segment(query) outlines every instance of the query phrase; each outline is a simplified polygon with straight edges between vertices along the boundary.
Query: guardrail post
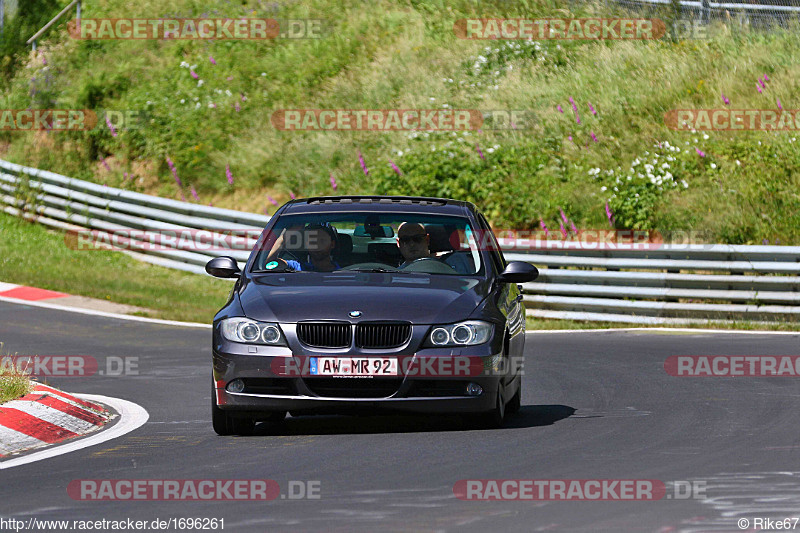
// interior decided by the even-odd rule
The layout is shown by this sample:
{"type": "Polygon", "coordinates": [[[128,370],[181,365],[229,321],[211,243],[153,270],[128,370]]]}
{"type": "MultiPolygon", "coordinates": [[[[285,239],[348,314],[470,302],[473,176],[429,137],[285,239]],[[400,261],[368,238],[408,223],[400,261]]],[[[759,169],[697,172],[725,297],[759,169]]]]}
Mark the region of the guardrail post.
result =
{"type": "Polygon", "coordinates": [[[80,0],[73,0],[44,26],[31,37],[25,44],[32,44],[32,50],[36,52],[36,39],[42,35],[57,21],[73,7],[77,5],[78,14],[77,15],[78,21],[80,18],[80,0]]]}

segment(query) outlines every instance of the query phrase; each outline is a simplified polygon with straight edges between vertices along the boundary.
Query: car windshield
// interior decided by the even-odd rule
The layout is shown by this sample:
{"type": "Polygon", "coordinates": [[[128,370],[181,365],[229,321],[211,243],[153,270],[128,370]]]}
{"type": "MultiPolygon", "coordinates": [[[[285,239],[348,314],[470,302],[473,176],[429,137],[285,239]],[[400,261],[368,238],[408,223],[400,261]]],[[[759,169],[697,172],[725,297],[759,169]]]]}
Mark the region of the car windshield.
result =
{"type": "Polygon", "coordinates": [[[344,213],[282,215],[261,242],[251,272],[319,272],[348,271],[385,272],[413,272],[435,275],[479,275],[483,273],[483,264],[473,228],[465,217],[394,213],[344,213]]]}

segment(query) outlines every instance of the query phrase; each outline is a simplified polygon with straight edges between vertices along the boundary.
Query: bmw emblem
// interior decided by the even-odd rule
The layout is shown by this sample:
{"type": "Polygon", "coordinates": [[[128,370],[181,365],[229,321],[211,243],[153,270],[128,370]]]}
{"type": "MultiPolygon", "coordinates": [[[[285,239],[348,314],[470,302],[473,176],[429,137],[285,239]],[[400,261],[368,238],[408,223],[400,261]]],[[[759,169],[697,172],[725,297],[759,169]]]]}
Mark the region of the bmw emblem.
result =
{"type": "Polygon", "coordinates": [[[355,318],[359,317],[363,314],[362,313],[361,311],[353,310],[355,311],[350,311],[349,314],[350,317],[355,318]]]}

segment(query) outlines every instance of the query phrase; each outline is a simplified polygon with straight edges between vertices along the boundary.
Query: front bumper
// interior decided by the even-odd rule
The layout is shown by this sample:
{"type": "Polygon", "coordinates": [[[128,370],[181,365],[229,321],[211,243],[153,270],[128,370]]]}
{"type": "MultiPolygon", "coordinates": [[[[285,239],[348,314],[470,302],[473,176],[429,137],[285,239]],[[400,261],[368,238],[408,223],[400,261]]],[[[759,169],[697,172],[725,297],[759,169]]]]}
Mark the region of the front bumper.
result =
{"type": "MultiPolygon", "coordinates": [[[[507,383],[515,373],[499,354],[473,355],[446,353],[441,350],[422,350],[418,353],[400,357],[410,358],[412,362],[405,374],[394,377],[352,378],[317,377],[305,374],[288,376],[281,370],[289,359],[299,360],[289,353],[277,355],[282,350],[288,352],[288,348],[269,348],[275,355],[248,355],[214,351],[214,389],[217,405],[224,410],[254,416],[258,414],[284,410],[296,413],[366,413],[389,412],[440,413],[479,413],[491,410],[495,405],[497,390],[501,382],[507,383]],[[236,394],[225,389],[234,378],[245,381],[245,390],[236,394]],[[483,390],[482,394],[473,397],[467,394],[467,383],[477,383],[483,390]],[[435,370],[441,368],[469,370],[444,375],[435,370]],[[422,361],[427,361],[433,373],[419,371],[422,361]],[[430,365],[432,360],[444,363],[430,365]]],[[[385,354],[390,358],[398,354],[385,354]]],[[[481,349],[488,351],[488,346],[481,349]]]]}

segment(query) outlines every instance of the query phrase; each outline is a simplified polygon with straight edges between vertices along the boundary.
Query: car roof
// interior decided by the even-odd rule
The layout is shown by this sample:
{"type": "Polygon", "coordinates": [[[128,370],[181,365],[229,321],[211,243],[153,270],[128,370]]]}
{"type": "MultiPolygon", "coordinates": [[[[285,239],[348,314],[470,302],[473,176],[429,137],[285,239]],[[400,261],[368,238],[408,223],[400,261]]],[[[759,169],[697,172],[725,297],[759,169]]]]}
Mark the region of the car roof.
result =
{"type": "Polygon", "coordinates": [[[465,216],[469,213],[475,214],[477,210],[476,206],[470,202],[456,200],[444,198],[407,196],[352,195],[354,196],[324,196],[293,200],[284,205],[279,211],[279,215],[345,211],[380,211],[404,213],[424,213],[465,216]]]}

